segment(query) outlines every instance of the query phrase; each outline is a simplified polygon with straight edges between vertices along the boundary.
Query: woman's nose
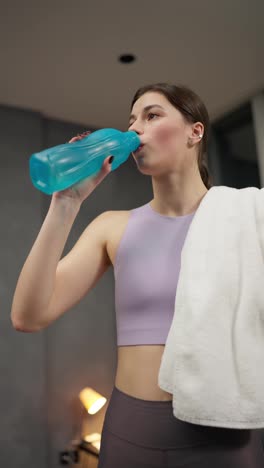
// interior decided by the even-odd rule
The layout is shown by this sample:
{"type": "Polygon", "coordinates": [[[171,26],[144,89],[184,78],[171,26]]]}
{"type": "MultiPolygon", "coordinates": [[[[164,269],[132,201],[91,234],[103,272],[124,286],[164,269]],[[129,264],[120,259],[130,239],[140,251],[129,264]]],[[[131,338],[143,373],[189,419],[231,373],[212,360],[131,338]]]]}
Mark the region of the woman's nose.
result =
{"type": "Polygon", "coordinates": [[[134,123],[135,124],[132,124],[129,128],[129,130],[131,130],[135,132],[139,135],[142,135],[143,133],[142,127],[141,129],[139,125],[134,123]]]}

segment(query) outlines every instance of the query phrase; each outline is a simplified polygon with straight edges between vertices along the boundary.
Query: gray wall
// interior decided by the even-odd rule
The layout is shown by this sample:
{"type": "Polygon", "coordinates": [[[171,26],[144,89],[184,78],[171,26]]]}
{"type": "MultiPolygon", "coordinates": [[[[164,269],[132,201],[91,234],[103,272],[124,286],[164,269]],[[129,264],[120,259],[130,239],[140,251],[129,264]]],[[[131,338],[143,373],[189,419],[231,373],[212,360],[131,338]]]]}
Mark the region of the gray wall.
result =
{"type": "MultiPolygon", "coordinates": [[[[0,398],[0,465],[11,468],[35,466],[49,468],[58,467],[59,451],[65,449],[70,441],[81,433],[82,422],[89,432],[101,432],[107,404],[94,416],[85,416],[77,396],[84,386],[91,386],[109,399],[114,383],[116,364],[116,329],[114,305],[114,276],[111,268],[89,295],[78,305],[45,330],[34,334],[25,334],[13,330],[10,318],[12,298],[19,273],[40,228],[50,202],[50,197],[42,194],[33,187],[29,178],[28,159],[33,152],[68,141],[76,133],[83,131],[83,127],[45,119],[38,114],[0,106],[1,202],[1,245],[0,292],[1,302],[0,357],[1,375],[0,398]]],[[[152,197],[150,178],[140,175],[132,159],[109,175],[84,203],[72,229],[64,253],[70,249],[88,223],[104,210],[131,209],[146,202],[152,197]]]]}
{"type": "Polygon", "coordinates": [[[46,422],[48,403],[46,389],[47,382],[46,373],[46,354],[47,340],[44,333],[26,335],[15,331],[12,327],[10,319],[10,312],[12,296],[16,282],[18,273],[37,233],[41,222],[41,196],[32,187],[28,175],[27,158],[32,152],[41,148],[42,142],[42,120],[39,115],[10,108],[0,107],[0,156],[1,174],[0,195],[1,205],[0,254],[1,258],[0,279],[0,297],[1,302],[0,325],[0,371],[1,375],[0,394],[0,465],[5,466],[27,468],[34,465],[43,468],[47,468],[47,426],[46,422]]]}

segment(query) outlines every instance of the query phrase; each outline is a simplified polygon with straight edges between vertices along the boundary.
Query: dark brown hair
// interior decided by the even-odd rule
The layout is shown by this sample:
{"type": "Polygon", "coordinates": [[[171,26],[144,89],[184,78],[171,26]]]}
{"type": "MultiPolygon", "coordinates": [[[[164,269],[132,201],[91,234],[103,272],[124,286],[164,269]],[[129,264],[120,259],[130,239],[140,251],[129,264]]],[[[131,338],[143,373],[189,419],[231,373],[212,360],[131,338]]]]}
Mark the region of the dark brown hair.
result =
{"type": "Polygon", "coordinates": [[[130,110],[131,110],[135,102],[144,94],[149,91],[162,93],[172,105],[179,110],[188,123],[194,123],[198,121],[204,125],[204,131],[202,140],[199,144],[198,159],[198,165],[201,177],[207,189],[211,188],[213,184],[208,168],[207,155],[208,139],[210,124],[208,112],[205,105],[199,96],[189,88],[183,85],[175,85],[167,83],[157,83],[144,86],[137,90],[133,98],[130,110]]]}

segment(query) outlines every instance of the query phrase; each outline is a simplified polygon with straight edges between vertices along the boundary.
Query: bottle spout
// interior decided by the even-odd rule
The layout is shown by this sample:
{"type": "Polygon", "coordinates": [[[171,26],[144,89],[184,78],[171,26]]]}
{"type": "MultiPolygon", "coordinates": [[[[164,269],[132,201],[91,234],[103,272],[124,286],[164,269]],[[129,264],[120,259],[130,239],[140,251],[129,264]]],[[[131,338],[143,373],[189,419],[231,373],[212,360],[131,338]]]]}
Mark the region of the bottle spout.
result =
{"type": "Polygon", "coordinates": [[[141,144],[140,138],[139,137],[137,133],[133,131],[129,131],[125,132],[125,141],[127,145],[130,152],[132,152],[136,150],[141,144]]]}

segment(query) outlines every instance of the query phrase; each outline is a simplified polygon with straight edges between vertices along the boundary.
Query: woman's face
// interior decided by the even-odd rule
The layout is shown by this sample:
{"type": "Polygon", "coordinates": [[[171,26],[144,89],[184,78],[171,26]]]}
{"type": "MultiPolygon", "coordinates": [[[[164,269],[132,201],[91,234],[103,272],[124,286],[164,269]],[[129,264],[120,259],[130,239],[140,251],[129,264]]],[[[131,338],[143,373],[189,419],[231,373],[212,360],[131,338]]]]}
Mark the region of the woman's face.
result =
{"type": "Polygon", "coordinates": [[[144,146],[132,154],[137,163],[141,169],[149,169],[151,174],[165,171],[166,172],[174,167],[184,164],[184,156],[186,152],[188,139],[192,134],[192,125],[186,122],[181,114],[167,99],[163,94],[156,92],[147,92],[136,101],[131,111],[128,130],[137,132],[143,145],[144,146]]]}

